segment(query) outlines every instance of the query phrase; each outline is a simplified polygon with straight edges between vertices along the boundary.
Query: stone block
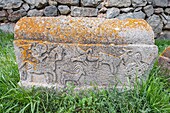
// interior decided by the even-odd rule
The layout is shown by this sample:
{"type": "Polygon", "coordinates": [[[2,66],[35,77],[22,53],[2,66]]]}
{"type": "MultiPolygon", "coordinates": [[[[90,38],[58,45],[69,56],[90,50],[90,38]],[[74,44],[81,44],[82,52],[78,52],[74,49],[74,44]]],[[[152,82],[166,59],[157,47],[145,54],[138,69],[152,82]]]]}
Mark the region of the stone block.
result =
{"type": "Polygon", "coordinates": [[[151,16],[154,12],[154,9],[152,5],[148,5],[143,8],[143,9],[147,16],[147,17],[151,16]]]}
{"type": "Polygon", "coordinates": [[[7,20],[8,13],[4,10],[3,10],[1,11],[0,12],[0,22],[3,21],[7,20]]]}
{"type": "Polygon", "coordinates": [[[14,9],[18,8],[22,5],[23,1],[21,0],[0,0],[0,8],[7,9],[14,9]]]}
{"type": "Polygon", "coordinates": [[[26,9],[22,9],[15,11],[10,14],[9,13],[8,20],[10,20],[12,22],[16,22],[17,21],[24,16],[28,15],[27,14],[25,10],[26,9]]]}
{"type": "Polygon", "coordinates": [[[34,10],[29,10],[27,14],[27,16],[32,17],[39,16],[43,16],[43,10],[32,9],[34,10]]]}
{"type": "Polygon", "coordinates": [[[45,16],[57,16],[58,14],[58,10],[56,6],[47,6],[46,8],[45,6],[44,12],[45,16]]]}
{"type": "Polygon", "coordinates": [[[146,0],[132,0],[132,3],[133,7],[146,6],[147,2],[146,0]]]}
{"type": "Polygon", "coordinates": [[[152,3],[154,7],[167,7],[168,5],[169,0],[153,0],[152,3]]]}
{"type": "Polygon", "coordinates": [[[54,0],[57,2],[61,4],[74,5],[78,6],[80,2],[79,0],[54,0]]]}
{"type": "Polygon", "coordinates": [[[65,15],[66,15],[70,12],[70,8],[66,5],[60,5],[59,4],[58,9],[60,13],[60,14],[65,15]]]}
{"type": "Polygon", "coordinates": [[[154,34],[152,28],[143,20],[129,19],[123,20],[113,19],[78,17],[74,18],[61,16],[62,17],[41,17],[23,18],[19,21],[17,23],[15,27],[15,35],[14,46],[20,74],[21,79],[20,82],[25,87],[35,86],[52,87],[61,88],[65,87],[67,83],[71,83],[75,84],[77,89],[85,88],[89,88],[95,85],[102,87],[106,87],[110,85],[118,84],[118,87],[122,87],[123,85],[128,86],[128,79],[133,85],[133,83],[137,77],[140,80],[145,78],[149,70],[151,69],[158,52],[157,46],[154,45],[154,34]]]}
{"type": "Polygon", "coordinates": [[[129,7],[131,4],[131,0],[107,0],[105,4],[106,7],[114,7],[112,6],[117,7],[129,7]]]}
{"type": "Polygon", "coordinates": [[[48,3],[47,0],[25,0],[25,2],[31,5],[35,5],[37,8],[41,8],[45,7],[48,3]]]}
{"type": "Polygon", "coordinates": [[[106,15],[107,13],[107,18],[110,18],[108,19],[113,18],[119,15],[120,14],[120,10],[117,8],[111,8],[107,10],[106,15]]]}
{"type": "Polygon", "coordinates": [[[2,30],[4,32],[10,33],[14,33],[14,29],[15,23],[1,23],[0,26],[0,30],[2,30]]]}
{"type": "Polygon", "coordinates": [[[101,3],[103,1],[101,0],[81,0],[81,4],[84,6],[87,6],[94,7],[101,3]]]}
{"type": "Polygon", "coordinates": [[[163,8],[155,8],[154,11],[155,14],[160,14],[164,12],[163,8]]]}
{"type": "Polygon", "coordinates": [[[170,46],[166,48],[160,56],[158,60],[159,65],[163,68],[166,69],[168,69],[170,72],[170,46]]]}
{"type": "Polygon", "coordinates": [[[147,21],[149,24],[150,25],[151,25],[154,31],[154,32],[156,35],[161,33],[163,28],[163,23],[161,17],[157,15],[154,14],[148,18],[147,21]]]}
{"type": "Polygon", "coordinates": [[[71,16],[76,17],[97,17],[98,13],[98,9],[94,8],[90,8],[82,7],[72,6],[71,9],[71,16]]]}

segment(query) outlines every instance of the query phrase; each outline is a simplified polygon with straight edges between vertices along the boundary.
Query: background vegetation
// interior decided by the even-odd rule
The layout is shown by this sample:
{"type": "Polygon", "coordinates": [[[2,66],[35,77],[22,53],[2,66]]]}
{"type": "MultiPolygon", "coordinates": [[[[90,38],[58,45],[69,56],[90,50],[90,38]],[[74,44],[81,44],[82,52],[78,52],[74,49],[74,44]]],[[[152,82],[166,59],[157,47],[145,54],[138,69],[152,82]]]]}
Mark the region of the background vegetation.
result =
{"type": "MultiPolygon", "coordinates": [[[[17,64],[15,58],[13,44],[13,34],[6,34],[0,31],[0,113],[61,113],[68,113],[72,112],[91,113],[99,113],[97,112],[106,113],[151,113],[170,113],[170,89],[168,79],[164,77],[164,74],[157,65],[157,62],[151,72],[146,81],[144,81],[140,85],[137,80],[133,90],[127,90],[125,87],[122,92],[114,87],[112,88],[99,90],[97,89],[78,92],[74,92],[74,87],[70,86],[67,90],[59,91],[55,91],[52,89],[46,89],[42,88],[36,89],[34,88],[26,90],[18,86],[19,78],[19,74],[17,64]]],[[[160,51],[158,52],[161,53],[164,49],[164,48],[170,45],[170,41],[164,40],[157,40],[156,43],[158,46],[160,51]]]]}

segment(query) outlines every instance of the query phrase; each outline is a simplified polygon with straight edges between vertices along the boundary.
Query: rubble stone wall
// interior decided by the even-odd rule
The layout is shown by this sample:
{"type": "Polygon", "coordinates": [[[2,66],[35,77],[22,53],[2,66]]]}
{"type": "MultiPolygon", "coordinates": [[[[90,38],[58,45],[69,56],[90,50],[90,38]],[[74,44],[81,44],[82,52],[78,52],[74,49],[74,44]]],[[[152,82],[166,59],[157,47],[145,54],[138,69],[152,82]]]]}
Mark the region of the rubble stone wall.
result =
{"type": "Polygon", "coordinates": [[[36,16],[41,16],[54,17],[62,15],[70,16],[75,17],[90,17],[107,18],[109,19],[114,18],[123,19],[128,18],[132,18],[145,19],[152,27],[155,33],[155,36],[165,38],[169,38],[170,40],[170,0],[0,0],[0,29],[6,29],[12,31],[14,24],[8,24],[11,23],[15,23],[21,18],[25,16],[31,17],[36,16]]]}

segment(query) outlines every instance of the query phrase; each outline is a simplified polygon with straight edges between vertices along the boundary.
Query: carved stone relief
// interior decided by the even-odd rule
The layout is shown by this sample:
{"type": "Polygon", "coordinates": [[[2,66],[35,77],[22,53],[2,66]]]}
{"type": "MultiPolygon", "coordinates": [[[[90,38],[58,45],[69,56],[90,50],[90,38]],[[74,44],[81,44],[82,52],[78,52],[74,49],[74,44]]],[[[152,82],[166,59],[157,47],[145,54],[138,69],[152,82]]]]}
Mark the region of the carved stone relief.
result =
{"type": "MultiPolygon", "coordinates": [[[[95,84],[103,86],[107,86],[110,84],[116,84],[117,80],[116,81],[117,76],[121,76],[125,79],[129,78],[131,82],[133,82],[137,73],[140,78],[148,69],[149,62],[143,60],[143,56],[145,51],[146,51],[145,47],[140,47],[139,49],[137,45],[136,48],[129,46],[106,46],[102,45],[98,46],[94,45],[86,46],[88,45],[65,44],[60,44],[45,42],[40,42],[36,41],[32,42],[26,42],[25,47],[21,44],[15,47],[19,48],[20,56],[21,64],[19,67],[21,77],[21,81],[33,82],[37,82],[37,81],[41,83],[45,82],[47,84],[56,84],[64,86],[68,83],[72,83],[78,86],[81,86],[95,84]],[[39,80],[42,79],[44,80],[39,80]]],[[[152,56],[150,61],[154,60],[154,56],[152,56]]],[[[15,41],[15,45],[18,45],[19,42],[15,41]]]]}

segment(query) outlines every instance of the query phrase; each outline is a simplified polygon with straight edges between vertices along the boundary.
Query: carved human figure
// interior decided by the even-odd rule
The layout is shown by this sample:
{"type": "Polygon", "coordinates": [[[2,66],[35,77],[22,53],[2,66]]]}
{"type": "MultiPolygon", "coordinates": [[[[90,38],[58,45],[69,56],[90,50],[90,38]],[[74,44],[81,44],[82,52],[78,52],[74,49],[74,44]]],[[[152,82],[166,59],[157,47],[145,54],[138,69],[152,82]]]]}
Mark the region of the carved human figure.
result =
{"type": "Polygon", "coordinates": [[[99,58],[95,56],[91,55],[93,54],[93,52],[92,48],[87,49],[86,51],[78,47],[77,46],[77,51],[80,55],[76,57],[71,58],[72,63],[73,62],[77,62],[75,61],[80,62],[87,66],[88,64],[88,62],[94,62],[98,60],[99,58]]]}
{"type": "Polygon", "coordinates": [[[48,48],[46,44],[42,43],[33,43],[31,47],[31,51],[33,52],[31,52],[33,57],[35,58],[40,62],[42,62],[48,55],[49,54],[44,54],[47,52],[48,48]]]}
{"type": "Polygon", "coordinates": [[[69,82],[73,82],[77,85],[81,85],[80,80],[80,79],[82,76],[86,76],[86,74],[82,66],[78,65],[71,71],[65,70],[63,70],[61,80],[61,84],[66,85],[68,81],[69,82]]]}
{"type": "Polygon", "coordinates": [[[31,46],[30,51],[31,49],[31,55],[32,59],[34,58],[39,62],[36,62],[36,66],[33,62],[32,64],[32,61],[24,60],[24,65],[23,63],[21,67],[20,68],[21,71],[24,67],[25,68],[27,72],[26,74],[28,75],[27,80],[31,82],[33,81],[32,76],[33,74],[40,75],[44,75],[47,83],[56,83],[57,81],[56,66],[56,62],[59,61],[63,60],[64,54],[64,49],[60,46],[58,45],[52,49],[49,53],[47,52],[48,48],[46,44],[42,43],[33,43],[31,46]]]}

